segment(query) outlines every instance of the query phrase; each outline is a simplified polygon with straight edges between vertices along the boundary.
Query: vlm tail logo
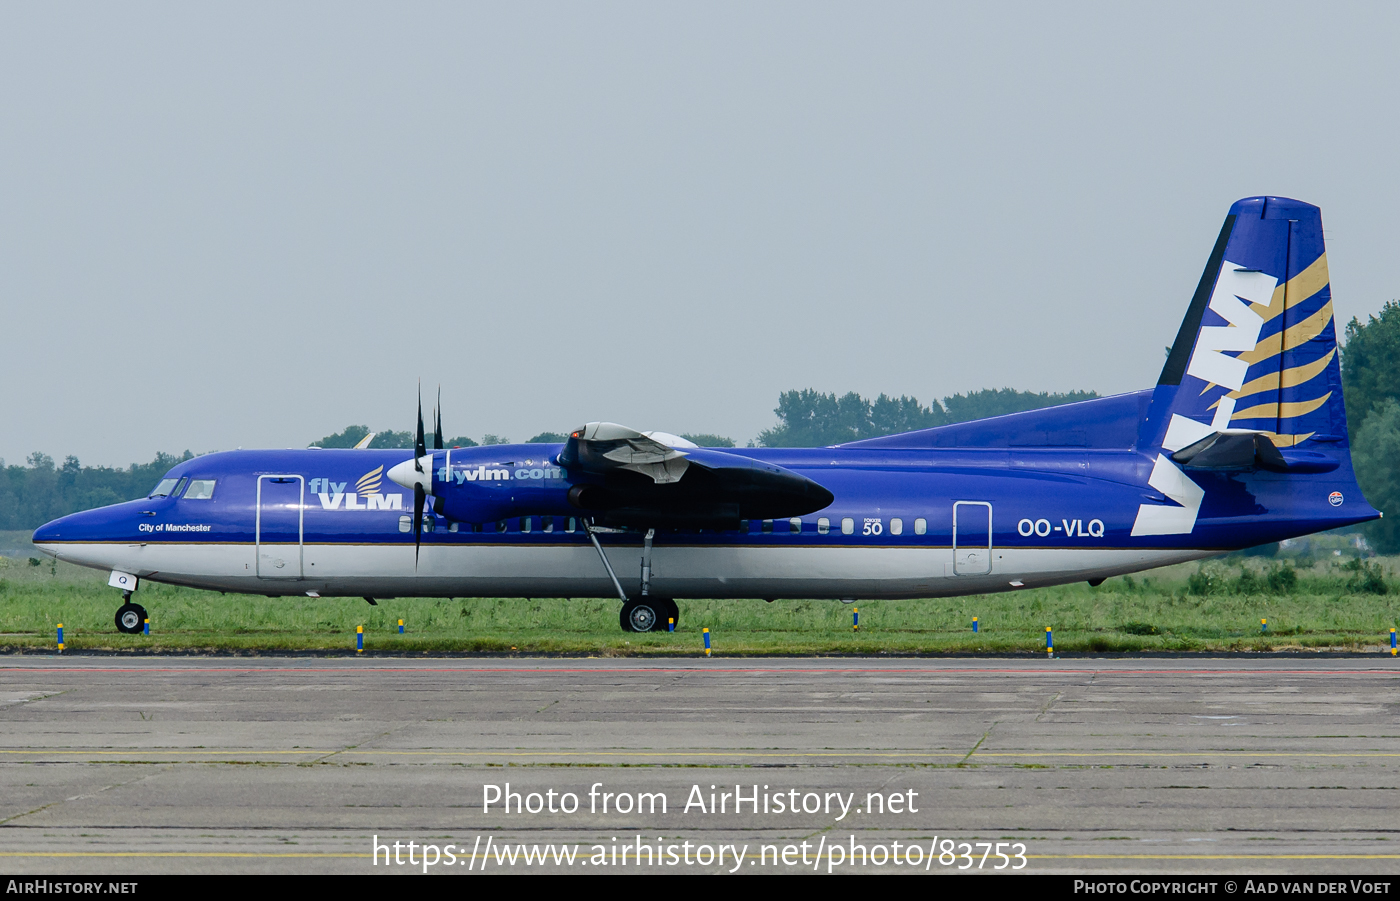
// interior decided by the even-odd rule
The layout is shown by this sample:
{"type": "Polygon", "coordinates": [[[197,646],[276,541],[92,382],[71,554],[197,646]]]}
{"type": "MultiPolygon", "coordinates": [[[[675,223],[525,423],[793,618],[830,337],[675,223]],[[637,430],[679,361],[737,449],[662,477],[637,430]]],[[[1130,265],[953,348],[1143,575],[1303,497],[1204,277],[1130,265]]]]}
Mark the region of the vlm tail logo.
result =
{"type": "Polygon", "coordinates": [[[311,490],[318,495],[323,510],[403,510],[403,498],[400,493],[382,494],[381,489],[384,467],[381,465],[362,476],[356,483],[354,491],[346,493],[347,482],[334,482],[326,478],[313,478],[310,483],[311,490]]]}
{"type": "MultiPolygon", "coordinates": [[[[1244,387],[1250,364],[1243,356],[1256,350],[1265,321],[1256,310],[1267,310],[1279,279],[1224,259],[1208,307],[1227,323],[1223,326],[1200,326],[1186,373],[1206,383],[1206,390],[1219,385],[1233,393],[1244,387]]],[[[1173,411],[1162,447],[1166,453],[1158,453],[1147,483],[1172,502],[1168,505],[1141,504],[1131,532],[1132,536],[1189,534],[1193,531],[1205,492],[1166,456],[1214,433],[1229,430],[1236,404],[1236,395],[1227,393],[1215,403],[1212,419],[1207,424],[1173,411]]]]}

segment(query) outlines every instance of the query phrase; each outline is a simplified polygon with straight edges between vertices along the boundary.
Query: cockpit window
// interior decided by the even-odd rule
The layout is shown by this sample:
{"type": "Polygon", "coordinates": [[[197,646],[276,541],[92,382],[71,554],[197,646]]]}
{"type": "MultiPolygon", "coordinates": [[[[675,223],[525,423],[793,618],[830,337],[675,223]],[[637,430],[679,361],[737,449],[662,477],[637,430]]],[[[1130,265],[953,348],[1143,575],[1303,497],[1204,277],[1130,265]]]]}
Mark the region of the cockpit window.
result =
{"type": "Polygon", "coordinates": [[[214,491],[215,484],[215,480],[192,480],[184,495],[184,499],[211,499],[214,491]]]}
{"type": "Polygon", "coordinates": [[[169,496],[173,494],[177,485],[181,480],[173,478],[162,479],[148,497],[152,498],[169,496]]]}

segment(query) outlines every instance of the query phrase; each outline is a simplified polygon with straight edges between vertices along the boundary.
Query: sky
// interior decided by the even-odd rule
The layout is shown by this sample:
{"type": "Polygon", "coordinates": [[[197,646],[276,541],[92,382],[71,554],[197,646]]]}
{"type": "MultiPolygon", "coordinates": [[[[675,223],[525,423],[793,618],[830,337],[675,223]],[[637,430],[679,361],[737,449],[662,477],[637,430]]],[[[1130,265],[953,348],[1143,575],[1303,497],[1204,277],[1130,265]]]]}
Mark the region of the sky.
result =
{"type": "Polygon", "coordinates": [[[742,444],[773,424],[778,393],[797,388],[934,398],[984,388],[1115,393],[1153,385],[1230,203],[1258,193],[1296,197],[1322,207],[1339,325],[1399,297],[1397,175],[1400,6],[1383,4],[859,3],[240,3],[0,3],[0,458],[13,465],[35,450],[93,465],[124,465],[168,451],[301,446],[351,424],[410,430],[420,379],[429,403],[441,385],[446,434],[516,438],[608,419],[639,429],[729,435],[742,444]]]}

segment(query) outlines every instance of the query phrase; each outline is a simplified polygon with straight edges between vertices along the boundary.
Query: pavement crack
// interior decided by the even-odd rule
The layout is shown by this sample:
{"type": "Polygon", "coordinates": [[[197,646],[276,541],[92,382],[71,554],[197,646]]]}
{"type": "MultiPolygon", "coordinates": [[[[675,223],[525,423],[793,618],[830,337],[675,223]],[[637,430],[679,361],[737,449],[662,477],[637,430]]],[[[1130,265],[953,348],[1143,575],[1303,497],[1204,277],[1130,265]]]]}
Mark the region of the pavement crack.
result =
{"type": "MultiPolygon", "coordinates": [[[[15,821],[43,811],[53,807],[90,798],[109,790],[142,781],[150,777],[150,773],[142,773],[136,777],[104,786],[96,790],[54,801],[40,806],[28,811],[22,812],[0,820],[0,827],[11,825],[15,821]]],[[[175,767],[167,766],[161,768],[162,773],[168,771],[175,767]]]]}
{"type": "Polygon", "coordinates": [[[27,811],[15,814],[9,817],[0,820],[0,826],[4,826],[9,825],[12,821],[38,813],[56,805],[66,803],[69,799],[65,799],[48,803],[27,811]]]}
{"type": "Polygon", "coordinates": [[[12,708],[17,709],[25,705],[70,693],[74,689],[66,689],[60,691],[37,693],[32,697],[17,698],[5,701],[0,701],[0,711],[6,710],[12,708]]]}
{"type": "Polygon", "coordinates": [[[365,738],[358,742],[326,753],[313,759],[297,763],[296,766],[303,767],[313,766],[327,761],[337,755],[353,751],[365,745],[382,739],[403,729],[408,724],[401,724],[395,727],[365,738]]]}
{"type": "Polygon", "coordinates": [[[1055,702],[1059,700],[1063,693],[1064,692],[1056,692],[1046,703],[1041,709],[1037,715],[1034,722],[1039,723],[1041,719],[1055,702]]]}
{"type": "Polygon", "coordinates": [[[975,744],[962,759],[957,762],[954,766],[959,767],[963,767],[966,763],[976,752],[982,745],[999,722],[995,720],[990,727],[985,731],[975,744]]]}

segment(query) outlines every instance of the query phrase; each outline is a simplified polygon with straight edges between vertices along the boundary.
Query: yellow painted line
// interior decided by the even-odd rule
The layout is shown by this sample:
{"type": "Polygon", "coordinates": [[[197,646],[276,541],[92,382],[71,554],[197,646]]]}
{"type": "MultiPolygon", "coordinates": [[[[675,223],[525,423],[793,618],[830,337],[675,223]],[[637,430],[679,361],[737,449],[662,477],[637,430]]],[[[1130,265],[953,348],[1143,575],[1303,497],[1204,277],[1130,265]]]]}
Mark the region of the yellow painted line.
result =
{"type": "MultiPolygon", "coordinates": [[[[0,852],[0,858],[221,858],[248,859],[362,859],[370,855],[366,852],[301,852],[279,853],[196,851],[151,852],[83,851],[70,852],[42,851],[28,852],[17,851],[13,852],[0,852]]],[[[1335,861],[1356,860],[1400,860],[1400,854],[1229,854],[1208,855],[1136,854],[1026,854],[1027,860],[1160,860],[1164,861],[1317,860],[1335,861]]],[[[456,855],[458,861],[473,860],[475,855],[469,853],[456,855]]],[[[745,859],[757,858],[756,854],[746,854],[745,859]]],[[[481,854],[486,861],[492,859],[481,854]]]]}
{"type": "Polygon", "coordinates": [[[142,754],[151,755],[174,754],[197,755],[270,755],[333,754],[341,752],[345,749],[335,749],[318,751],[301,749],[280,751],[276,750],[256,750],[252,749],[223,751],[199,749],[181,750],[165,750],[132,748],[115,750],[94,749],[90,750],[42,749],[0,749],[0,753],[40,755],[45,754],[90,755],[111,755],[115,754],[132,755],[142,754]]]}
{"type": "Polygon", "coordinates": [[[1189,855],[1109,854],[1052,854],[1044,855],[1026,854],[1027,859],[1093,859],[1116,860],[1385,860],[1400,859],[1400,854],[1251,854],[1189,855]]]}
{"type": "Polygon", "coordinates": [[[72,857],[167,858],[187,858],[202,857],[270,859],[285,858],[364,858],[367,852],[299,852],[277,853],[237,852],[99,852],[57,852],[51,851],[17,852],[0,852],[0,858],[49,857],[67,858],[72,857]]]}
{"type": "Polygon", "coordinates": [[[963,751],[938,752],[876,753],[855,750],[848,752],[761,752],[723,751],[701,752],[563,751],[536,751],[517,749],[470,751],[456,749],[430,750],[369,750],[355,749],[291,750],[287,751],[244,749],[225,751],[133,748],[112,750],[103,749],[83,750],[62,749],[4,750],[0,753],[41,755],[50,754],[81,755],[201,755],[244,756],[319,755],[434,756],[496,756],[500,755],[549,756],[721,757],[726,756],[775,757],[807,756],[812,757],[906,757],[935,756],[962,759],[967,753],[963,751]]]}
{"type": "MultiPolygon", "coordinates": [[[[635,751],[568,751],[505,749],[470,751],[456,749],[426,750],[306,749],[274,750],[140,749],[0,749],[3,754],[37,756],[214,756],[246,758],[310,755],[315,756],[379,756],[498,757],[504,756],[548,758],[565,757],[694,758],[821,758],[910,759],[947,758],[961,760],[967,758],[967,752],[871,752],[863,750],[811,752],[798,750],[765,752],[725,751],[673,751],[657,752],[635,751]]],[[[1222,751],[1202,750],[1198,751],[1001,752],[976,751],[974,758],[1017,759],[1192,758],[1248,758],[1363,759],[1400,757],[1400,752],[1222,751]]]]}
{"type": "Polygon", "coordinates": [[[1312,758],[1349,757],[1400,757],[1400,752],[1259,752],[1237,751],[1212,751],[1205,750],[1192,752],[1147,752],[1129,751],[1115,752],[1111,751],[1097,752],[976,752],[976,757],[1156,757],[1197,757],[1204,756],[1227,757],[1301,757],[1312,758]]]}
{"type": "MultiPolygon", "coordinates": [[[[574,757],[601,756],[642,757],[805,757],[920,758],[933,757],[965,759],[966,752],[914,752],[902,753],[850,751],[844,752],[675,752],[582,751],[578,752],[505,750],[492,751],[428,750],[411,751],[361,750],[356,749],[338,753],[353,756],[492,756],[507,755],[543,757],[552,756],[574,757]]],[[[1205,756],[1242,758],[1265,757],[1349,758],[1400,757],[1400,752],[1226,752],[1209,751],[1189,752],[996,752],[979,752],[974,757],[1010,758],[1015,759],[1045,757],[1069,758],[1088,757],[1200,757],[1205,756]]]]}

